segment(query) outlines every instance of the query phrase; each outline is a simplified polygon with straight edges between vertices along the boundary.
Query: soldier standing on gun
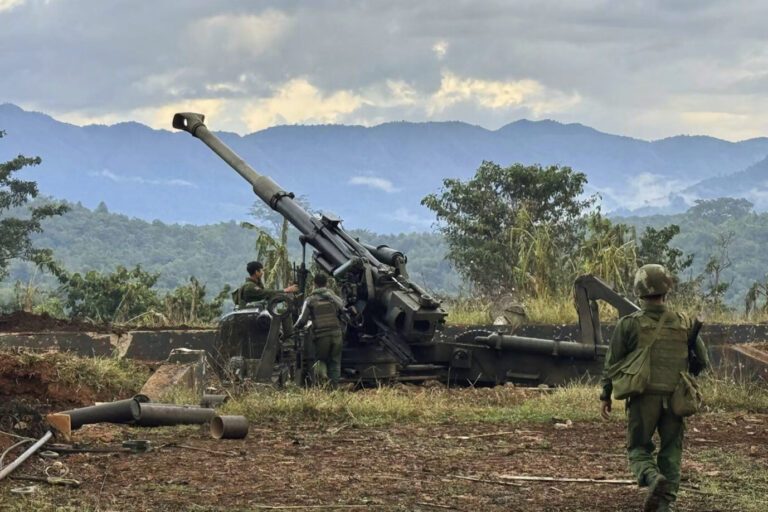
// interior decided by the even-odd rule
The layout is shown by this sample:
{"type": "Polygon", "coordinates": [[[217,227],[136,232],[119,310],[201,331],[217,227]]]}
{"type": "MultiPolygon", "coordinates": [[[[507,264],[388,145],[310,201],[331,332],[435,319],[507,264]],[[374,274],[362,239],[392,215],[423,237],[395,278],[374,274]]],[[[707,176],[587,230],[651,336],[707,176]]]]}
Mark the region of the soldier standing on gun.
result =
{"type": "Polygon", "coordinates": [[[341,370],[342,341],[342,323],[340,318],[346,314],[345,307],[341,299],[327,287],[328,278],[325,274],[317,273],[313,279],[313,290],[305,300],[299,318],[293,328],[298,329],[304,327],[311,319],[312,325],[312,339],[307,347],[315,362],[311,369],[312,377],[314,383],[329,381],[331,387],[336,388],[339,382],[341,370]]]}
{"type": "Polygon", "coordinates": [[[679,485],[685,419],[671,412],[670,399],[681,378],[681,372],[690,371],[695,374],[708,366],[708,356],[702,340],[697,336],[693,346],[694,358],[689,357],[689,338],[694,336],[692,321],[685,315],[667,310],[664,300],[673,282],[670,273],[661,265],[644,265],[636,274],[634,283],[636,294],[644,301],[642,310],[622,318],[618,322],[606,356],[601,398],[601,416],[607,420],[611,411],[611,397],[613,386],[610,369],[619,365],[639,347],[648,347],[650,376],[644,391],[628,399],[626,409],[628,419],[627,448],[630,468],[641,487],[649,486],[644,511],[668,511],[676,498],[679,485]],[[652,457],[655,447],[652,437],[657,429],[659,433],[660,447],[656,460],[652,457]]]}

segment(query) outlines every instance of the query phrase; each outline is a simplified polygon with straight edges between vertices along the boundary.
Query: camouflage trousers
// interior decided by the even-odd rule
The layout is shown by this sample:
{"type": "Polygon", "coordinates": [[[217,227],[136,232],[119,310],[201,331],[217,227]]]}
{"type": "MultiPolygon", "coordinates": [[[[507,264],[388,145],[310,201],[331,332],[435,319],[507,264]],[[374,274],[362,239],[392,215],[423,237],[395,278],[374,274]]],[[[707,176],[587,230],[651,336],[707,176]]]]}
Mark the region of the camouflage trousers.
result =
{"type": "Polygon", "coordinates": [[[332,387],[338,386],[341,372],[341,361],[343,340],[341,331],[332,331],[315,335],[311,347],[310,357],[315,361],[312,367],[312,380],[316,384],[328,381],[332,387]]]}
{"type": "Polygon", "coordinates": [[[627,446],[630,469],[637,479],[640,486],[649,486],[660,473],[671,483],[671,491],[666,498],[668,502],[674,501],[679,487],[682,453],[682,445],[685,428],[684,419],[672,413],[669,406],[669,395],[653,394],[643,394],[629,399],[627,406],[628,425],[627,446]],[[658,430],[660,442],[659,450],[655,460],[653,454],[655,447],[653,435],[658,430]]]}

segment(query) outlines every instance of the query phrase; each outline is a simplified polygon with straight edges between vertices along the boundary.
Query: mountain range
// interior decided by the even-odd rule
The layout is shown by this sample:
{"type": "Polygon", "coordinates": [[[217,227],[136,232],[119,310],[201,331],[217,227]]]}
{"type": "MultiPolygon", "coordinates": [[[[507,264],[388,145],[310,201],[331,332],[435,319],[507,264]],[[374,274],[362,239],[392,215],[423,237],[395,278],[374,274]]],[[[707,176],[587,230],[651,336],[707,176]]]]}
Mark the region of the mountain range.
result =
{"type": "MultiPolygon", "coordinates": [[[[603,133],[581,124],[520,120],[494,131],[460,122],[392,122],[371,127],[334,125],[280,126],[245,135],[223,132],[216,133],[259,172],[268,175],[287,190],[306,198],[313,209],[331,211],[345,219],[345,226],[391,233],[428,230],[435,217],[419,203],[426,194],[438,192],[444,178],[470,178],[484,159],[508,166],[514,162],[567,165],[588,175],[587,193],[600,193],[604,211],[622,215],[682,212],[698,198],[747,197],[761,210],[768,209],[768,137],[732,142],[704,136],[679,136],[653,141],[603,133]]],[[[103,200],[112,211],[150,221],[157,219],[167,223],[207,224],[230,220],[244,220],[256,199],[247,183],[199,141],[184,133],[158,130],[133,122],[78,127],[10,104],[0,105],[0,127],[7,135],[0,142],[0,162],[20,154],[42,157],[42,165],[24,170],[21,177],[36,180],[42,193],[93,208],[103,200]]],[[[211,117],[206,124],[215,131],[216,119],[211,117]]]]}

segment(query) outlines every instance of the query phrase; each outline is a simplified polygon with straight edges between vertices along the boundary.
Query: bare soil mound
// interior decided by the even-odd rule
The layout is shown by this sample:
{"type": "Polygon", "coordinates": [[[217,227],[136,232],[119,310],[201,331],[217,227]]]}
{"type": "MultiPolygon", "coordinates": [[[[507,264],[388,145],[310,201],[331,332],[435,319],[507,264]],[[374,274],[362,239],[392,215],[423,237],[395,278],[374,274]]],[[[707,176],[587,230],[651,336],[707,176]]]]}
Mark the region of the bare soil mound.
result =
{"type": "Polygon", "coordinates": [[[17,357],[13,354],[0,352],[0,403],[4,404],[8,401],[25,402],[32,404],[39,410],[49,410],[90,405],[100,398],[88,386],[68,386],[59,382],[55,366],[49,362],[42,361],[32,365],[26,365],[17,357]]]}
{"type": "Polygon", "coordinates": [[[98,325],[82,321],[58,319],[45,313],[39,315],[21,311],[17,311],[10,314],[4,315],[0,315],[0,332],[29,332],[52,331],[85,332],[109,332],[111,327],[104,325],[98,325]]]}

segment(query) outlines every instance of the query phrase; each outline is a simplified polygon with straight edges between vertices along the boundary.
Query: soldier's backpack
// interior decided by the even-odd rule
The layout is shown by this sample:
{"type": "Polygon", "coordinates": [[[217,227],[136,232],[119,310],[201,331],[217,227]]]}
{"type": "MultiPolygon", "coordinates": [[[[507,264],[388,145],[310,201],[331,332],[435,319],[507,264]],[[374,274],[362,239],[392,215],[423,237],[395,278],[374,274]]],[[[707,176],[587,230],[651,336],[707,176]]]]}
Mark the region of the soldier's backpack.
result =
{"type": "Polygon", "coordinates": [[[638,341],[638,346],[624,358],[612,366],[607,373],[607,377],[611,379],[613,387],[613,394],[615,399],[619,400],[642,394],[645,390],[649,382],[651,373],[650,356],[652,347],[659,337],[662,325],[669,313],[665,312],[658,321],[654,334],[650,341],[642,345],[638,341]]]}

